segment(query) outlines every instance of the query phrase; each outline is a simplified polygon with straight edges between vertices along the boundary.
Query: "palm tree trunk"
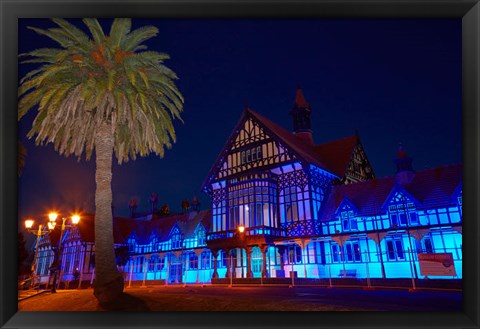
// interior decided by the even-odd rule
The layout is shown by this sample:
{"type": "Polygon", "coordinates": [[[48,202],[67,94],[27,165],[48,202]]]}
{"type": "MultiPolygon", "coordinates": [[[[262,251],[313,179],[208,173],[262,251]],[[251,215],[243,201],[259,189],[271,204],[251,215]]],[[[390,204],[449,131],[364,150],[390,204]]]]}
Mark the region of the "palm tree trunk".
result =
{"type": "Polygon", "coordinates": [[[116,266],[113,235],[112,196],[111,184],[112,178],[112,159],[114,143],[114,138],[111,127],[108,123],[102,123],[98,128],[95,138],[96,166],[95,181],[96,181],[95,204],[95,255],[96,259],[95,266],[96,276],[94,286],[94,294],[100,303],[109,303],[116,299],[123,291],[124,286],[123,281],[123,277],[116,266]]]}

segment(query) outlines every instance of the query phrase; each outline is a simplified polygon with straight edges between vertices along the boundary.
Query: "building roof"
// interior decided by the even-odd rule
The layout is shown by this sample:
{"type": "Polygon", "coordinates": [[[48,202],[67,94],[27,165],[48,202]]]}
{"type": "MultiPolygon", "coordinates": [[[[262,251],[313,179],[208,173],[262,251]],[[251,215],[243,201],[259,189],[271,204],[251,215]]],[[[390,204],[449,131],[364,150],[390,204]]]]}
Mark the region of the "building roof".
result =
{"type": "Polygon", "coordinates": [[[314,145],[310,144],[290,131],[255,112],[250,109],[245,110],[267,128],[272,133],[279,138],[281,142],[298,154],[302,159],[339,177],[343,177],[346,172],[348,164],[350,161],[355,147],[360,141],[359,137],[355,135],[332,141],[321,144],[314,145]]]}
{"type": "Polygon", "coordinates": [[[321,216],[322,220],[331,220],[335,219],[338,208],[344,199],[348,199],[355,207],[358,211],[357,216],[370,216],[382,212],[383,205],[395,188],[401,189],[414,198],[418,205],[417,208],[422,209],[453,205],[454,201],[452,197],[457,188],[462,182],[462,164],[455,164],[419,171],[415,173],[413,178],[408,184],[400,185],[395,182],[395,176],[374,179],[363,182],[334,186],[327,198],[321,212],[321,216]]]}
{"type": "MultiPolygon", "coordinates": [[[[118,217],[114,217],[113,222],[113,227],[114,243],[119,244],[126,243],[129,237],[133,234],[139,244],[148,244],[153,233],[159,241],[165,241],[169,239],[169,235],[176,223],[182,233],[184,238],[192,238],[199,223],[209,230],[212,216],[211,210],[203,210],[198,212],[194,211],[183,214],[175,214],[163,217],[155,217],[151,220],[146,220],[118,217]]],[[[91,214],[83,214],[78,225],[78,231],[83,242],[95,243],[95,231],[94,226],[95,216],[91,214]]],[[[57,245],[60,234],[60,227],[58,224],[53,232],[49,234],[51,245],[57,245]]]]}

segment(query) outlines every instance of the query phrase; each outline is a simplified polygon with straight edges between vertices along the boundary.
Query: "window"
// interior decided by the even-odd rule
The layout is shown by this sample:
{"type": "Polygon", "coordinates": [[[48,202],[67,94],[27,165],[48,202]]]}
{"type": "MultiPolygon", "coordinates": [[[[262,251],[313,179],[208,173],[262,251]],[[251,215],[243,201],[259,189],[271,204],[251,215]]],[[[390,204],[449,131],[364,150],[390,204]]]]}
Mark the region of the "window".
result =
{"type": "Polygon", "coordinates": [[[343,211],[341,214],[342,222],[342,226],[344,231],[358,230],[357,221],[354,216],[354,215],[353,211],[349,210],[351,211],[343,211]]]}
{"type": "MultiPolygon", "coordinates": [[[[301,193],[300,188],[294,186],[290,186],[283,189],[283,193],[284,209],[284,220],[287,222],[295,221],[299,219],[299,202],[298,197],[301,193]]],[[[303,214],[303,207],[302,212],[303,214]]]]}
{"type": "Polygon", "coordinates": [[[402,241],[400,239],[397,239],[393,240],[388,240],[386,241],[387,249],[387,254],[388,260],[404,260],[405,258],[402,241]]]}
{"type": "Polygon", "coordinates": [[[217,260],[218,262],[218,267],[227,267],[227,261],[228,259],[225,251],[224,250],[220,250],[219,255],[217,260]]]}
{"type": "Polygon", "coordinates": [[[423,241],[423,251],[426,253],[433,253],[434,251],[432,241],[433,240],[429,237],[425,237],[423,241]]]}
{"type": "Polygon", "coordinates": [[[136,241],[134,237],[130,237],[129,236],[128,241],[129,252],[134,252],[135,250],[136,241]]]}
{"type": "Polygon", "coordinates": [[[195,253],[194,254],[193,252],[188,254],[189,260],[189,269],[197,269],[198,267],[198,259],[195,253]]]}
{"type": "Polygon", "coordinates": [[[419,224],[419,219],[418,214],[415,207],[415,204],[411,202],[405,203],[405,198],[401,195],[397,193],[394,199],[397,203],[389,206],[390,219],[392,227],[404,226],[409,225],[415,225],[419,224]]]}
{"type": "Polygon", "coordinates": [[[197,244],[198,246],[202,246],[206,244],[206,238],[205,231],[202,227],[197,233],[197,244]]]}
{"type": "Polygon", "coordinates": [[[151,256],[148,261],[148,271],[151,272],[155,271],[157,262],[158,262],[158,257],[154,255],[155,256],[151,256]]]}
{"type": "Polygon", "coordinates": [[[201,260],[200,265],[201,269],[210,269],[210,252],[206,251],[205,251],[201,253],[201,260]]]}
{"type": "Polygon", "coordinates": [[[241,163],[242,165],[248,163],[262,159],[262,146],[258,146],[247,150],[240,153],[241,155],[241,163]]]}
{"type": "Polygon", "coordinates": [[[359,244],[358,242],[346,242],[344,246],[344,250],[345,254],[346,262],[361,262],[361,254],[359,244]]]}
{"type": "Polygon", "coordinates": [[[301,264],[302,262],[302,250],[298,245],[294,245],[292,246],[288,246],[287,250],[288,260],[288,264],[301,264]]]}
{"type": "Polygon", "coordinates": [[[258,146],[257,149],[257,160],[259,160],[263,158],[262,153],[262,146],[258,146]]]}
{"type": "Polygon", "coordinates": [[[331,245],[332,253],[332,261],[333,263],[337,263],[341,261],[342,260],[342,256],[339,245],[335,243],[331,245]]]}
{"type": "Polygon", "coordinates": [[[178,230],[174,230],[176,231],[172,234],[171,241],[171,248],[174,249],[181,249],[182,247],[182,240],[180,232],[178,230]]]}

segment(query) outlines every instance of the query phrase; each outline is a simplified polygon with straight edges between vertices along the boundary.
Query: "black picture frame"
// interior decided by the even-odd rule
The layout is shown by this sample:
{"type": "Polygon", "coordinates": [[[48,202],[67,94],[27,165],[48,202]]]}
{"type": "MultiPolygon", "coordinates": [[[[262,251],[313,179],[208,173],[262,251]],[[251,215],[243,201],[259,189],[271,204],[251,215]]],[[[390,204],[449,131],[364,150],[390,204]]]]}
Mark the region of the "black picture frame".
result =
{"type": "Polygon", "coordinates": [[[1,130],[0,145],[0,212],[0,325],[4,328],[170,328],[199,327],[300,328],[309,327],[322,328],[341,327],[364,328],[373,327],[438,328],[479,328],[479,290],[479,204],[478,199],[480,162],[479,141],[480,136],[479,105],[480,76],[479,72],[480,52],[480,5],[477,0],[370,0],[262,1],[207,1],[203,0],[157,1],[62,1],[52,0],[26,1],[0,0],[1,22],[0,56],[1,60],[0,121],[1,130]],[[462,18],[463,127],[464,205],[463,253],[464,311],[456,313],[417,313],[361,312],[324,313],[304,312],[277,312],[273,313],[217,312],[126,313],[104,312],[17,312],[16,270],[17,192],[16,156],[17,152],[17,117],[16,113],[18,76],[17,59],[18,19],[32,17],[118,17],[219,18],[261,17],[294,18],[462,18]]]}

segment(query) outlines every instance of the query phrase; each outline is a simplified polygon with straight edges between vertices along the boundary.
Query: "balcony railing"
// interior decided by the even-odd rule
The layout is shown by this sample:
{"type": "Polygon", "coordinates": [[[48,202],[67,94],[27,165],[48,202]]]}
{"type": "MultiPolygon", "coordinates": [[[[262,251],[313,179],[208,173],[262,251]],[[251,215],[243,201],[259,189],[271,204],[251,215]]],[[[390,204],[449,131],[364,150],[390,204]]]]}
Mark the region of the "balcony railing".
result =
{"type": "MultiPolygon", "coordinates": [[[[245,230],[242,234],[246,236],[262,235],[266,235],[280,237],[286,236],[284,230],[280,228],[271,227],[267,226],[258,226],[254,227],[245,228],[245,230]]],[[[224,230],[226,231],[212,232],[207,234],[207,240],[211,241],[211,240],[231,238],[238,236],[239,233],[238,230],[224,230]]]]}

